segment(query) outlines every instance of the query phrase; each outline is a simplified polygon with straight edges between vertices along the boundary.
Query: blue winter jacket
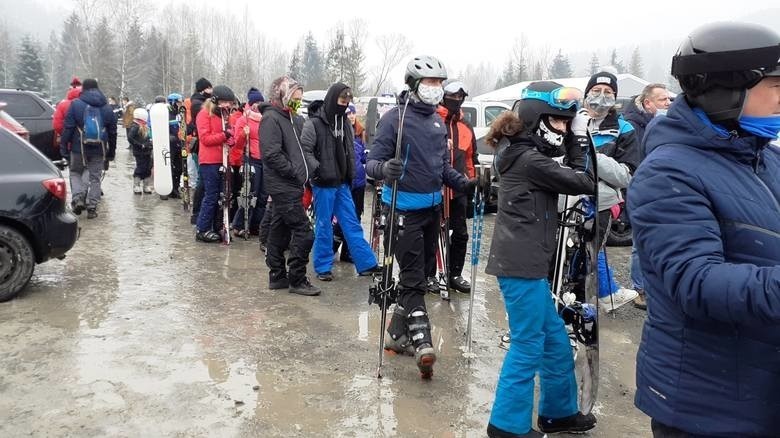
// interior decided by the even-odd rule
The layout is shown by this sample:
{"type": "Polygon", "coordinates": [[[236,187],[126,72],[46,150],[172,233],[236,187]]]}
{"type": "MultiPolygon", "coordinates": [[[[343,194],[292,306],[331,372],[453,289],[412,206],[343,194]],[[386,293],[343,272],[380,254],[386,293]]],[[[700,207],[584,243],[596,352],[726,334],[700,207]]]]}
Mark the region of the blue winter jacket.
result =
{"type": "Polygon", "coordinates": [[[355,162],[355,176],[352,182],[352,189],[364,188],[366,185],[366,173],[365,169],[367,158],[364,143],[360,138],[356,137],[353,142],[355,162]]]}
{"type": "Polygon", "coordinates": [[[63,156],[69,156],[67,146],[71,144],[71,151],[78,154],[82,154],[81,133],[84,122],[84,112],[88,104],[100,108],[100,113],[105,130],[104,147],[108,147],[104,152],[99,145],[88,145],[85,155],[90,156],[105,155],[106,159],[113,160],[115,155],[117,131],[116,118],[112,108],[103,94],[98,88],[83,90],[79,98],[73,100],[66,116],[63,131],[60,142],[60,151],[63,156]]]}
{"type": "MultiPolygon", "coordinates": [[[[451,167],[447,145],[447,132],[443,121],[436,111],[436,107],[419,102],[410,101],[405,112],[401,142],[401,159],[404,169],[398,184],[397,208],[404,211],[411,211],[438,206],[442,201],[442,183],[459,191],[465,191],[468,179],[451,167]]],[[[382,164],[395,156],[395,150],[399,121],[399,114],[403,109],[406,92],[399,97],[399,106],[390,110],[380,119],[375,139],[369,154],[366,169],[368,175],[378,180],[383,179],[382,164]]],[[[383,193],[383,202],[389,205],[392,190],[388,187],[383,193]]]]}
{"type": "Polygon", "coordinates": [[[630,218],[644,278],[648,312],[637,357],[635,405],[656,421],[697,435],[720,437],[778,436],[777,418],[780,413],[780,150],[757,137],[736,138],[714,128],[705,116],[696,115],[684,98],[677,98],[666,116],[658,118],[647,129],[645,140],[648,155],[633,178],[628,196],[630,218]]]}

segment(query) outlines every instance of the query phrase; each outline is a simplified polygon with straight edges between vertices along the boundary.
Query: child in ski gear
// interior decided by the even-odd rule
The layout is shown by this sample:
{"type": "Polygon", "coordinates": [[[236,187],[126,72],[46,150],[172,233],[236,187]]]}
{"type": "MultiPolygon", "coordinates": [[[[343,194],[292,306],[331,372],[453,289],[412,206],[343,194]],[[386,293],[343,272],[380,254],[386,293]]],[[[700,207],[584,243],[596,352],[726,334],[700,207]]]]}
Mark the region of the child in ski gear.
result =
{"type": "Polygon", "coordinates": [[[169,117],[169,154],[171,166],[172,182],[172,190],[168,197],[175,199],[180,198],[179,194],[182,172],[182,164],[181,160],[182,154],[183,141],[180,137],[180,124],[185,122],[180,120],[179,108],[183,103],[183,98],[181,94],[177,93],[171,93],[167,98],[169,117]]]}
{"type": "Polygon", "coordinates": [[[498,209],[486,272],[497,277],[506,307],[512,339],[501,370],[488,428],[488,437],[542,436],[531,430],[534,396],[534,380],[536,373],[540,373],[541,391],[538,425],[542,432],[583,431],[593,428],[596,421],[592,414],[585,416],[578,412],[577,401],[578,386],[575,380],[572,350],[564,324],[552,300],[548,274],[555,250],[559,194],[592,195],[595,191],[593,164],[589,162],[587,128],[590,118],[585,111],[577,113],[579,90],[563,87],[555,82],[533,82],[528,86],[529,96],[521,98],[518,113],[505,112],[494,121],[487,136],[487,142],[496,148],[495,166],[501,181],[498,202],[498,209]],[[563,156],[563,165],[552,159],[563,156]]]}
{"type": "MultiPolygon", "coordinates": [[[[351,194],[358,223],[361,220],[364,209],[366,182],[366,175],[365,168],[367,156],[363,139],[364,135],[364,129],[356,115],[356,108],[353,104],[349,104],[347,110],[347,118],[354,131],[354,139],[353,144],[354,148],[355,174],[351,186],[351,194]]],[[[341,245],[340,260],[344,262],[353,263],[347,243],[344,238],[341,228],[338,222],[333,226],[334,242],[334,253],[338,251],[341,245]]]]}
{"type": "Polygon", "coordinates": [[[195,189],[192,202],[192,207],[191,224],[196,224],[204,194],[204,187],[203,182],[200,176],[200,171],[198,162],[199,145],[197,123],[197,117],[203,105],[212,96],[213,86],[206,78],[199,78],[195,84],[195,92],[190,98],[190,121],[187,127],[187,134],[192,136],[192,142],[190,148],[190,155],[196,165],[192,167],[198,168],[197,177],[195,180],[195,189]]]}
{"type": "Polygon", "coordinates": [[[297,113],[301,103],[303,87],[290,77],[282,76],[273,81],[270,94],[270,102],[262,102],[258,108],[263,117],[260,124],[260,143],[263,159],[263,174],[265,189],[273,199],[272,214],[266,254],[266,263],[269,268],[269,289],[280,289],[289,288],[289,292],[304,295],[319,295],[322,290],[311,284],[306,275],[306,267],[313,240],[311,225],[301,202],[304,192],[304,187],[310,176],[300,139],[304,121],[297,113]],[[289,259],[285,260],[284,252],[289,248],[289,259]]]}
{"type": "Polygon", "coordinates": [[[431,377],[436,358],[425,301],[426,287],[424,238],[436,235],[439,228],[442,198],[441,189],[443,184],[461,191],[473,190],[477,180],[471,181],[451,167],[447,147],[447,133],[443,121],[435,111],[443,95],[442,83],[447,77],[446,69],[439,60],[431,56],[417,56],[408,63],[404,80],[408,88],[399,97],[399,106],[388,111],[380,120],[377,134],[368,157],[367,174],[372,178],[384,180],[385,184],[382,193],[384,204],[389,205],[392,198],[392,182],[397,180],[396,222],[403,222],[403,232],[384,237],[394,241],[394,254],[400,269],[397,304],[387,329],[386,348],[401,353],[414,351],[417,365],[423,377],[431,377]],[[395,158],[399,130],[401,130],[401,159],[395,158]]]}
{"type": "Polygon", "coordinates": [[[245,148],[249,148],[249,164],[252,170],[250,191],[254,197],[255,203],[254,207],[250,207],[249,224],[244,224],[244,207],[240,207],[233,220],[232,227],[237,236],[242,237],[246,234],[258,234],[260,223],[265,213],[266,200],[267,196],[263,187],[263,171],[259,140],[259,130],[262,117],[259,111],[259,104],[265,101],[260,91],[252,86],[247,95],[247,101],[243,116],[236,121],[235,129],[237,136],[235,150],[240,151],[243,159],[246,152],[245,148]],[[247,145],[247,134],[250,139],[247,145]]]}
{"type": "MultiPolygon", "coordinates": [[[[444,121],[451,147],[450,154],[453,168],[471,179],[477,177],[475,166],[479,164],[475,137],[472,126],[463,119],[461,106],[468,94],[465,85],[459,81],[454,81],[447,84],[444,88],[444,98],[436,110],[444,121]]],[[[462,275],[468,241],[469,237],[466,222],[468,199],[467,194],[448,191],[451,195],[449,206],[449,228],[451,232],[451,241],[448,255],[449,287],[463,293],[470,293],[471,285],[462,275]]],[[[435,248],[429,256],[429,277],[435,270],[435,248]]],[[[437,281],[436,286],[436,293],[440,292],[437,281]]]]}
{"type": "Polygon", "coordinates": [[[235,98],[231,89],[225,86],[216,86],[214,90],[214,95],[203,104],[203,111],[199,112],[196,123],[198,132],[199,148],[198,157],[202,182],[204,187],[204,194],[196,225],[196,240],[206,242],[219,242],[222,238],[214,229],[217,215],[221,217],[218,210],[220,198],[220,194],[223,190],[224,175],[220,171],[223,160],[222,156],[224,146],[234,147],[235,141],[234,130],[222,119],[227,117],[227,113],[235,98]]]}
{"type": "Polygon", "coordinates": [[[654,437],[778,437],[777,415],[780,410],[780,191],[780,150],[771,144],[780,132],[780,34],[757,24],[723,22],[700,26],[684,39],[672,61],[672,72],[684,92],[676,97],[665,117],[655,118],[646,129],[645,144],[647,155],[630,183],[627,202],[644,280],[648,311],[637,356],[635,405],[650,417],[654,437]]]}
{"type": "MultiPolygon", "coordinates": [[[[152,153],[153,147],[151,139],[151,134],[147,125],[148,115],[147,111],[143,108],[136,108],[133,113],[133,122],[129,127],[128,141],[131,146],[132,151],[136,164],[133,174],[133,193],[139,195],[150,185],[145,182],[151,176],[152,168],[152,153]]],[[[146,193],[151,193],[151,191],[146,191],[146,193]]]]}
{"type": "Polygon", "coordinates": [[[329,87],[324,100],[316,100],[309,105],[308,110],[309,118],[304,125],[301,137],[301,141],[312,177],[311,182],[314,198],[314,209],[316,217],[314,248],[314,268],[320,280],[331,281],[333,277],[331,272],[333,261],[333,237],[332,218],[336,217],[347,241],[355,256],[355,268],[359,274],[377,270],[377,259],[364,237],[362,227],[356,216],[354,204],[351,194],[351,183],[355,176],[354,135],[352,128],[347,119],[346,112],[352,97],[351,89],[342,83],[335,83],[329,87]]]}
{"type": "Polygon", "coordinates": [[[108,163],[114,159],[116,146],[117,125],[114,114],[105,97],[98,87],[97,79],[84,79],[81,95],[73,101],[66,116],[62,135],[60,139],[60,152],[63,157],[69,157],[70,169],[70,179],[74,209],[74,213],[79,214],[86,208],[90,219],[97,217],[97,209],[101,196],[101,178],[104,170],[108,170],[108,163]],[[86,171],[89,176],[89,185],[84,185],[83,178],[86,171]]]}
{"type": "MultiPolygon", "coordinates": [[[[618,216],[623,202],[622,191],[627,187],[633,172],[639,164],[639,144],[633,127],[618,114],[615,108],[618,85],[617,79],[612,73],[603,71],[592,75],[585,90],[584,105],[594,122],[590,125],[590,133],[597,151],[599,184],[598,202],[599,222],[599,242],[603,243],[608,234],[610,221],[618,216]]],[[[638,295],[636,291],[621,287],[615,282],[612,270],[607,261],[606,247],[599,254],[599,303],[603,310],[610,312],[635,299],[638,295]]]]}

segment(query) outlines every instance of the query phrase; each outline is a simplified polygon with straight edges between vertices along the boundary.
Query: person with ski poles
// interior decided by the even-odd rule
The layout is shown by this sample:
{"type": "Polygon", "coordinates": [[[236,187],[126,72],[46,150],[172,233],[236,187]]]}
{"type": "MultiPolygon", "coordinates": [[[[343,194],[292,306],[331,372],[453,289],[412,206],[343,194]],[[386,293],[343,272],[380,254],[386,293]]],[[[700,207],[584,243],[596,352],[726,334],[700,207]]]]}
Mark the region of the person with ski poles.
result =
{"type": "Polygon", "coordinates": [[[608,262],[605,242],[609,233],[611,220],[619,216],[623,203],[622,190],[627,187],[634,171],[638,167],[640,160],[639,140],[632,125],[626,121],[616,110],[616,99],[618,91],[618,79],[612,72],[602,71],[591,76],[585,90],[584,105],[594,122],[588,127],[599,157],[599,192],[598,196],[599,226],[598,242],[603,249],[598,253],[599,279],[599,305],[606,312],[611,312],[638,297],[636,290],[620,287],[614,279],[613,271],[608,262]]]}
{"type": "MultiPolygon", "coordinates": [[[[461,107],[468,94],[466,87],[461,81],[452,81],[444,86],[444,98],[436,110],[444,122],[447,130],[453,167],[468,178],[472,179],[477,177],[475,166],[479,165],[476,138],[472,127],[467,121],[463,120],[461,107]]],[[[471,284],[462,275],[469,236],[466,223],[468,200],[468,194],[444,190],[450,195],[448,224],[451,231],[451,240],[447,256],[448,286],[462,293],[471,293],[471,284]]],[[[428,257],[429,270],[428,275],[435,271],[435,241],[428,257]]],[[[433,278],[434,286],[428,289],[438,295],[439,286],[437,281],[433,278]]]]}
{"type": "Polygon", "coordinates": [[[196,227],[196,241],[209,243],[220,242],[222,238],[215,229],[215,224],[221,223],[221,216],[219,212],[220,193],[224,191],[223,185],[225,176],[220,170],[223,165],[223,149],[226,145],[232,148],[235,144],[235,137],[233,129],[224,120],[235,100],[234,94],[230,88],[222,84],[213,88],[213,95],[203,105],[202,111],[198,113],[196,122],[198,134],[199,149],[198,158],[201,178],[204,189],[203,201],[198,215],[196,227]]]}
{"type": "Polygon", "coordinates": [[[240,207],[233,219],[232,226],[235,237],[245,237],[251,234],[258,235],[260,223],[265,213],[265,209],[267,196],[263,187],[263,171],[259,139],[259,130],[262,117],[259,111],[259,104],[265,101],[261,92],[252,86],[247,95],[247,103],[244,109],[244,115],[236,120],[235,130],[238,135],[236,147],[245,157],[247,152],[244,148],[249,148],[248,155],[248,163],[252,170],[250,194],[254,197],[255,205],[249,209],[249,223],[245,223],[244,212],[244,206],[240,207]]]}
{"type": "Polygon", "coordinates": [[[304,125],[301,137],[301,141],[310,169],[315,214],[314,267],[318,279],[325,281],[332,281],[333,247],[333,216],[337,219],[344,236],[352,251],[356,271],[362,276],[378,271],[378,264],[375,256],[364,236],[362,227],[356,216],[354,204],[351,194],[351,184],[356,172],[354,152],[354,134],[347,118],[346,112],[353,96],[351,89],[343,83],[334,83],[329,88],[323,100],[317,100],[308,105],[309,118],[304,125]]]}
{"type": "Polygon", "coordinates": [[[303,87],[293,79],[286,75],[273,80],[268,102],[261,103],[259,107],[262,118],[260,125],[260,146],[262,150],[264,187],[273,200],[266,252],[266,263],[269,269],[269,289],[287,289],[291,293],[308,296],[318,296],[322,291],[310,282],[306,275],[306,269],[313,242],[312,228],[301,201],[310,175],[300,138],[304,122],[303,117],[297,114],[302,101],[303,87]],[[289,259],[285,259],[284,252],[289,249],[289,259]]]}
{"type": "Polygon", "coordinates": [[[537,425],[542,432],[582,432],[594,427],[596,420],[592,414],[584,415],[578,411],[577,388],[571,345],[563,322],[552,299],[548,275],[556,247],[556,231],[558,227],[558,194],[579,195],[594,195],[596,186],[592,164],[587,151],[591,145],[587,131],[591,119],[586,111],[577,112],[581,91],[549,81],[531,83],[523,93],[517,112],[504,112],[494,121],[485,141],[495,148],[495,165],[500,181],[498,208],[487,266],[484,272],[496,276],[505,302],[512,342],[503,364],[487,431],[490,438],[527,437],[542,437],[541,433],[532,429],[535,375],[540,373],[541,395],[537,425]],[[563,164],[553,158],[563,157],[563,164]]]}
{"type": "Polygon", "coordinates": [[[167,96],[167,100],[169,116],[169,154],[171,166],[172,182],[172,190],[168,197],[175,199],[180,199],[180,193],[179,195],[182,172],[182,164],[181,160],[182,154],[183,141],[180,137],[180,124],[185,122],[179,120],[180,116],[179,108],[183,103],[183,98],[181,94],[177,93],[172,93],[167,96]]]}
{"type": "Polygon", "coordinates": [[[636,407],[650,417],[653,437],[777,437],[780,403],[780,150],[774,144],[780,131],[780,34],[765,26],[737,22],[721,22],[699,26],[684,39],[672,61],[671,72],[683,88],[664,117],[655,118],[647,127],[644,144],[646,155],[628,189],[628,209],[644,281],[648,310],[636,359],[636,407]]]}
{"type": "Polygon", "coordinates": [[[465,192],[472,191],[479,181],[475,179],[470,180],[451,167],[447,145],[447,134],[443,120],[435,111],[444,93],[441,83],[448,78],[445,66],[434,56],[417,56],[407,64],[404,80],[408,88],[399,95],[399,105],[382,115],[366,167],[369,176],[378,180],[384,180],[385,186],[382,191],[383,202],[387,208],[394,208],[396,213],[395,221],[402,230],[386,237],[386,246],[389,239],[393,239],[394,255],[400,267],[400,276],[397,288],[397,303],[387,330],[384,348],[398,353],[412,353],[423,378],[431,378],[436,357],[431,334],[431,327],[426,307],[425,239],[436,239],[440,224],[443,185],[465,192]],[[393,195],[392,182],[397,185],[396,206],[390,206],[393,195]],[[401,159],[395,158],[399,151],[399,147],[401,159]]]}

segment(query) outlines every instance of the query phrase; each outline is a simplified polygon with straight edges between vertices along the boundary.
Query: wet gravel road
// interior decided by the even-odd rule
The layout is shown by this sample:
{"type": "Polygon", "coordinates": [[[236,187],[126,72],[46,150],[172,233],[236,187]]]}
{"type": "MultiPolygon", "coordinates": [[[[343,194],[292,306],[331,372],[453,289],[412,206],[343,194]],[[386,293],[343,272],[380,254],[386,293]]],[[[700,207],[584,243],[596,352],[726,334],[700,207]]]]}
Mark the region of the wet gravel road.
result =
{"type": "MultiPolygon", "coordinates": [[[[325,291],[320,297],[304,297],[267,289],[267,269],[256,241],[237,240],[230,247],[195,243],[188,217],[177,200],[161,201],[156,195],[134,196],[131,191],[133,161],[120,137],[118,157],[104,181],[105,197],[96,220],[81,218],[82,236],[65,260],[39,265],[29,286],[19,298],[0,305],[0,437],[140,437],[310,437],[483,437],[504,352],[497,344],[506,327],[502,300],[494,277],[479,272],[474,317],[473,349],[478,357],[469,361],[463,357],[469,295],[456,294],[449,303],[429,294],[428,301],[438,359],[433,380],[421,382],[412,358],[386,356],[383,380],[374,378],[378,352],[379,310],[366,304],[369,279],[356,277],[352,265],[335,263],[333,283],[318,283],[325,291]]],[[[635,356],[644,313],[627,306],[601,321],[601,386],[596,411],[600,422],[591,437],[649,437],[649,419],[633,407],[635,356]]],[[[627,284],[628,248],[611,248],[610,257],[622,284],[627,284]]],[[[486,255],[494,217],[486,217],[482,255],[486,255]]]]}

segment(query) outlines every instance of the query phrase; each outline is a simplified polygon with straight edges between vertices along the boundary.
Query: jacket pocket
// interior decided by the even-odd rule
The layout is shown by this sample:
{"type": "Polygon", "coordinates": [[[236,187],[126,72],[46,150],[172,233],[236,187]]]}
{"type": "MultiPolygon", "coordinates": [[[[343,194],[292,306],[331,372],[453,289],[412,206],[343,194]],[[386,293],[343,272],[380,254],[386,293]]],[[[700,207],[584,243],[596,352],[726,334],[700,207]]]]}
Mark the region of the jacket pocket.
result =
{"type": "Polygon", "coordinates": [[[537,211],[536,200],[533,192],[529,191],[522,192],[518,191],[511,192],[505,191],[499,197],[500,208],[507,213],[511,219],[522,223],[533,223],[538,220],[537,211]]]}
{"type": "Polygon", "coordinates": [[[753,339],[742,337],[737,344],[737,379],[739,400],[757,400],[767,403],[778,403],[780,391],[780,345],[770,344],[753,339]]]}

